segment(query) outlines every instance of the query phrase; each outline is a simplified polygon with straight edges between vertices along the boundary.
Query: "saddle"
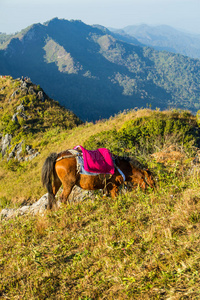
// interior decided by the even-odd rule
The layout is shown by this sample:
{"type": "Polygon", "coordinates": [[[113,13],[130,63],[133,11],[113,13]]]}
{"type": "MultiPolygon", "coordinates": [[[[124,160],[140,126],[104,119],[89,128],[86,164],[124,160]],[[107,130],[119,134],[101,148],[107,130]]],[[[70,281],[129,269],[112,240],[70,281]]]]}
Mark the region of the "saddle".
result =
{"type": "Polygon", "coordinates": [[[81,167],[82,174],[86,174],[85,172],[89,173],[90,175],[105,174],[109,174],[113,175],[115,171],[115,168],[111,152],[107,149],[105,148],[101,148],[94,150],[88,150],[83,147],[79,145],[75,147],[72,149],[78,151],[78,162],[81,167]]]}

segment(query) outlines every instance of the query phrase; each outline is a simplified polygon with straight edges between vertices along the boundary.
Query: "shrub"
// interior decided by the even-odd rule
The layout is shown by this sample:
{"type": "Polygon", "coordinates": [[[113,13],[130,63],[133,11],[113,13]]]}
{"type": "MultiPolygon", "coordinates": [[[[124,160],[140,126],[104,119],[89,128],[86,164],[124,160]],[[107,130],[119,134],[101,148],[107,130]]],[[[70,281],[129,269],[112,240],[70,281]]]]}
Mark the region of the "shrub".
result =
{"type": "Polygon", "coordinates": [[[184,114],[181,112],[171,112],[170,114],[166,114],[159,112],[154,112],[149,116],[141,117],[125,122],[123,126],[118,131],[114,130],[105,131],[92,136],[84,143],[85,148],[92,149],[102,147],[106,147],[117,154],[123,154],[126,152],[130,152],[136,155],[141,155],[141,153],[148,155],[160,149],[167,144],[178,144],[185,148],[186,152],[192,153],[194,150],[194,146],[198,146],[200,141],[198,130],[196,128],[196,121],[192,119],[191,114],[184,114]]]}

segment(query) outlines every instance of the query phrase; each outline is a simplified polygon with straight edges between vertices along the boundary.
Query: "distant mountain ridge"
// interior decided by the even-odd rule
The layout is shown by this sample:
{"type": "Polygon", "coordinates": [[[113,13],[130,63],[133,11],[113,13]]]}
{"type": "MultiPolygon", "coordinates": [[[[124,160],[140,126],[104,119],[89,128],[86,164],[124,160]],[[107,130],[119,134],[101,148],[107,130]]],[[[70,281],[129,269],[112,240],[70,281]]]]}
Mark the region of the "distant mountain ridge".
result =
{"type": "Polygon", "coordinates": [[[145,107],[150,104],[152,108],[158,107],[162,109],[173,107],[189,109],[194,112],[200,108],[200,61],[172,53],[160,52],[147,47],[143,47],[136,39],[116,33],[112,33],[103,26],[89,26],[80,21],[68,21],[55,18],[43,24],[35,24],[30,26],[2,44],[0,51],[0,74],[7,74],[13,77],[29,76],[33,82],[41,85],[51,98],[58,100],[60,104],[71,110],[83,120],[96,120],[100,118],[107,118],[120,111],[136,107],[145,107]]]}
{"type": "Polygon", "coordinates": [[[161,51],[162,50],[171,51],[169,52],[179,53],[194,58],[200,58],[200,35],[187,33],[173,28],[171,26],[163,25],[155,26],[151,26],[144,24],[140,25],[133,25],[120,29],[112,29],[112,31],[121,35],[125,35],[125,36],[129,35],[137,39],[141,43],[145,45],[153,47],[157,50],[161,51]]]}

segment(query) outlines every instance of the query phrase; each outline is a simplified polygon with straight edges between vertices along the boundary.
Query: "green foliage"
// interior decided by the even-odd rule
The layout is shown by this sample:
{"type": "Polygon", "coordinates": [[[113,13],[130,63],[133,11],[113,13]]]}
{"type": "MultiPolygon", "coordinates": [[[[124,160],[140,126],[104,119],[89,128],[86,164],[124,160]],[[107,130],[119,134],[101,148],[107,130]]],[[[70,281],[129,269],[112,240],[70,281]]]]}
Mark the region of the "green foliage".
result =
{"type": "Polygon", "coordinates": [[[17,122],[13,122],[15,121],[10,120],[3,132],[5,134],[12,134],[16,133],[19,128],[20,128],[20,124],[17,122]]]}
{"type": "Polygon", "coordinates": [[[7,207],[11,205],[11,200],[9,200],[5,197],[1,197],[0,200],[0,208],[2,209],[7,207]]]}
{"type": "Polygon", "coordinates": [[[126,153],[131,153],[137,156],[146,156],[160,149],[167,144],[177,144],[182,146],[188,153],[192,154],[194,150],[194,146],[198,146],[200,142],[199,133],[196,127],[196,122],[189,113],[180,111],[175,111],[168,114],[164,114],[160,112],[154,112],[149,116],[141,117],[125,122],[123,126],[118,131],[114,130],[99,133],[90,137],[84,144],[85,147],[89,149],[93,149],[101,147],[107,147],[113,152],[119,155],[123,155],[126,153]]]}

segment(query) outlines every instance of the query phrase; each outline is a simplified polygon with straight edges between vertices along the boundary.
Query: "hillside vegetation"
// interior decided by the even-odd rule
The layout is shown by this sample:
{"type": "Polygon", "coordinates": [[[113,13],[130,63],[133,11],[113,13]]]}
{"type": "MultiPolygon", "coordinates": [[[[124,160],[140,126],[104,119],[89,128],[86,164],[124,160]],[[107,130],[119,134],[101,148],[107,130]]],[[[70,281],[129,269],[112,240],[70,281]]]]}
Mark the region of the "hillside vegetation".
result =
{"type": "Polygon", "coordinates": [[[200,107],[199,101],[200,97],[200,60],[164,51],[160,52],[148,47],[143,47],[134,39],[130,41],[123,36],[118,35],[101,26],[89,26],[80,21],[71,21],[54,19],[42,24],[34,24],[7,40],[0,48],[0,70],[3,75],[9,74],[14,77],[29,76],[33,82],[41,85],[50,97],[57,100],[67,108],[71,110],[84,121],[93,121],[103,118],[107,118],[125,109],[142,108],[149,106],[153,108],[167,109],[171,107],[191,110],[194,114],[200,107]]]}
{"type": "MultiPolygon", "coordinates": [[[[70,299],[86,300],[103,299],[198,299],[200,295],[200,230],[199,137],[198,118],[187,111],[170,110],[164,111],[145,109],[135,109],[95,123],[88,123],[75,126],[80,122],[73,114],[71,128],[59,126],[59,120],[55,127],[52,118],[47,127],[41,122],[42,133],[31,122],[29,129],[33,128],[31,139],[28,131],[27,136],[33,148],[37,147],[40,154],[30,161],[11,159],[7,162],[7,153],[0,163],[0,208],[17,206],[39,199],[46,191],[41,185],[40,175],[42,166],[49,152],[56,152],[71,148],[79,144],[91,149],[101,146],[106,146],[117,154],[129,156],[137,160],[153,172],[156,184],[155,189],[144,192],[138,188],[132,189],[128,186],[121,187],[119,196],[115,199],[103,196],[101,191],[95,192],[93,197],[61,207],[58,211],[50,211],[43,215],[18,217],[8,220],[2,220],[0,224],[0,295],[2,299],[70,299]]],[[[1,101],[4,108],[4,99],[8,99],[5,90],[10,91],[13,85],[19,83],[11,78],[1,79],[6,88],[1,91],[1,101]]],[[[45,103],[57,104],[47,99],[45,103]]],[[[16,102],[20,100],[20,95],[16,102]]]]}

